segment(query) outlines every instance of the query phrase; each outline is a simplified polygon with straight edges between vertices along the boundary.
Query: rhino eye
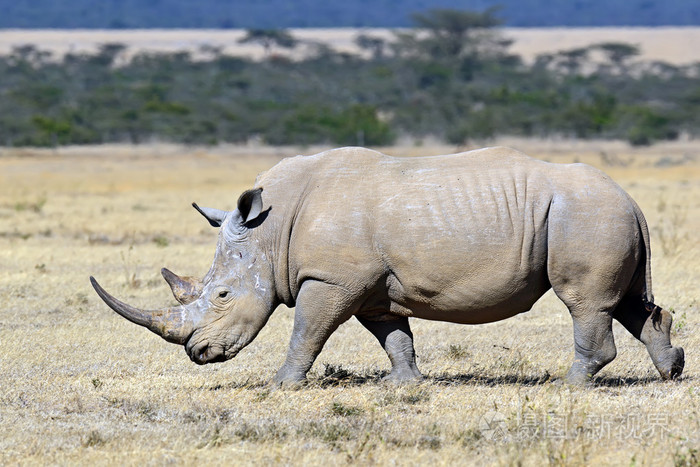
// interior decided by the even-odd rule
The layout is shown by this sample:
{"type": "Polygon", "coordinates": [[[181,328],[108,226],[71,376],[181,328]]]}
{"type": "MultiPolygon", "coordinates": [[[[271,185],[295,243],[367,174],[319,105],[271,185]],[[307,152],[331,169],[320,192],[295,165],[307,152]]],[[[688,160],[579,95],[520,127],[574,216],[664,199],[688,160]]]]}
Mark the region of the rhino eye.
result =
{"type": "Polygon", "coordinates": [[[219,287],[213,291],[212,296],[213,301],[222,303],[227,302],[232,298],[232,291],[227,287],[219,287]]]}

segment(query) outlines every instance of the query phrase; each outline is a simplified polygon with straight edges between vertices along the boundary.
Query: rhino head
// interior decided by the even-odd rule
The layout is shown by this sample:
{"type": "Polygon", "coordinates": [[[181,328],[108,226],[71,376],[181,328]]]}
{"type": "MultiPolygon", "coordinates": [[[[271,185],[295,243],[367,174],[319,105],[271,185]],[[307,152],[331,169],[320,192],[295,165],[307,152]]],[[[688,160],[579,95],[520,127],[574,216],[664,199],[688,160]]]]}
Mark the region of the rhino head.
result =
{"type": "Polygon", "coordinates": [[[262,187],[242,193],[235,211],[224,211],[192,205],[214,226],[220,228],[218,243],[213,264],[203,280],[187,277],[180,277],[165,268],[161,271],[180,305],[156,310],[144,310],[133,307],[118,300],[105,291],[94,278],[90,277],[92,285],[97,293],[107,305],[123,317],[152,331],[170,342],[183,345],[191,360],[199,364],[224,361],[234,357],[239,351],[253,340],[267,321],[276,306],[273,282],[270,252],[255,230],[266,217],[267,211],[263,212],[262,187]]]}

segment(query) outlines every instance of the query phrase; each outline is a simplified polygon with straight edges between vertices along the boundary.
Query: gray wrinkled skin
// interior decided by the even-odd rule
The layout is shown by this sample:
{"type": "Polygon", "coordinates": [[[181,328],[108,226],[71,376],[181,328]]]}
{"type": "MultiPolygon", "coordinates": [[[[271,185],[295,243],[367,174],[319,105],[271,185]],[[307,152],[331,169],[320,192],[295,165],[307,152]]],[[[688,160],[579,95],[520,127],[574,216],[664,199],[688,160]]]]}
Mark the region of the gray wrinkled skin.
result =
{"type": "Polygon", "coordinates": [[[395,158],[362,148],[345,148],[286,159],[258,177],[254,189],[243,193],[234,212],[195,207],[220,231],[214,262],[205,279],[180,278],[167,270],[162,271],[181,307],[134,315],[134,309],[111,297],[94,282],[99,294],[116,312],[184,346],[192,361],[202,364],[230,359],[254,339],[279,303],[296,307],[293,332],[286,361],[273,380],[277,384],[302,382],[331,333],[353,315],[379,340],[392,362],[391,381],[419,380],[408,317],[472,324],[498,321],[526,311],[551,287],[568,308],[574,321],[574,361],[566,379],[573,383],[584,383],[617,355],[611,327],[614,317],[645,345],[663,379],[680,376],[684,363],[683,348],[670,346],[671,315],[652,304],[649,238],[646,222],[636,203],[616,184],[600,171],[582,164],[561,165],[534,160],[512,149],[497,147],[453,155],[415,158],[395,158]]]}

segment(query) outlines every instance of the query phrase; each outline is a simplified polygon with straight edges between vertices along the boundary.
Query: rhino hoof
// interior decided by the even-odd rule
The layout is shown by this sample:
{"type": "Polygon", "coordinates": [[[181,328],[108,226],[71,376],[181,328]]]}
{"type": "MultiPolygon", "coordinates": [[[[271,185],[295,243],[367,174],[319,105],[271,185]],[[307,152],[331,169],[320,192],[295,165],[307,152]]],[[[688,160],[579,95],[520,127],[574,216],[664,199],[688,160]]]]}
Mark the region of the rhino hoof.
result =
{"type": "Polygon", "coordinates": [[[271,390],[294,391],[301,390],[307,386],[307,380],[300,381],[287,381],[277,382],[273,381],[269,386],[271,390]]]}
{"type": "Polygon", "coordinates": [[[270,383],[271,388],[276,389],[293,389],[291,390],[299,389],[305,386],[307,382],[305,375],[294,371],[290,371],[283,367],[279,370],[270,383]]]}
{"type": "Polygon", "coordinates": [[[663,362],[668,364],[658,368],[657,368],[664,380],[668,380],[675,379],[681,376],[684,368],[685,359],[684,356],[684,351],[682,347],[673,347],[671,350],[671,355],[663,362]]]}
{"type": "Polygon", "coordinates": [[[424,380],[424,376],[420,372],[416,370],[407,369],[403,371],[392,370],[392,372],[382,378],[382,383],[399,384],[414,384],[419,383],[424,380]]]}
{"type": "Polygon", "coordinates": [[[593,374],[583,369],[574,367],[572,367],[567,374],[565,379],[561,382],[569,386],[588,387],[593,385],[593,374]]]}

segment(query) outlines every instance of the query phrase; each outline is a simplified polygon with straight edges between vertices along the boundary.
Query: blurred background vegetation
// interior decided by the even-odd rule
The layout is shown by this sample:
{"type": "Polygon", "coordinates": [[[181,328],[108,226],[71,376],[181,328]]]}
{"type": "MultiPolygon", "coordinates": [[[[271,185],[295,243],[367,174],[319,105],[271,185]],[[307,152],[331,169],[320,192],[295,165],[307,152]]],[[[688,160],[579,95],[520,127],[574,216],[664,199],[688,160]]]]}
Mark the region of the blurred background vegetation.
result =
{"type": "Polygon", "coordinates": [[[478,12],[436,9],[412,16],[414,28],[397,30],[391,40],[361,34],[355,39],[361,54],[340,53],[320,43],[301,59],[291,59],[289,53],[300,43],[285,29],[249,29],[244,41],[260,45],[265,59],[255,60],[226,55],[215,47],[205,47],[196,58],[187,52],[167,53],[142,52],[127,60],[122,44],[103,44],[97,54],[71,53],[58,58],[31,45],[15,47],[9,55],[0,57],[0,146],[47,146],[96,143],[166,141],[193,144],[241,143],[253,140],[275,145],[287,144],[388,145],[405,136],[419,143],[428,137],[459,145],[471,140],[483,141],[498,135],[624,139],[637,146],[700,133],[700,63],[683,66],[634,60],[640,51],[633,44],[601,43],[538,57],[532,64],[509,52],[509,42],[502,37],[497,9],[478,12]]]}

